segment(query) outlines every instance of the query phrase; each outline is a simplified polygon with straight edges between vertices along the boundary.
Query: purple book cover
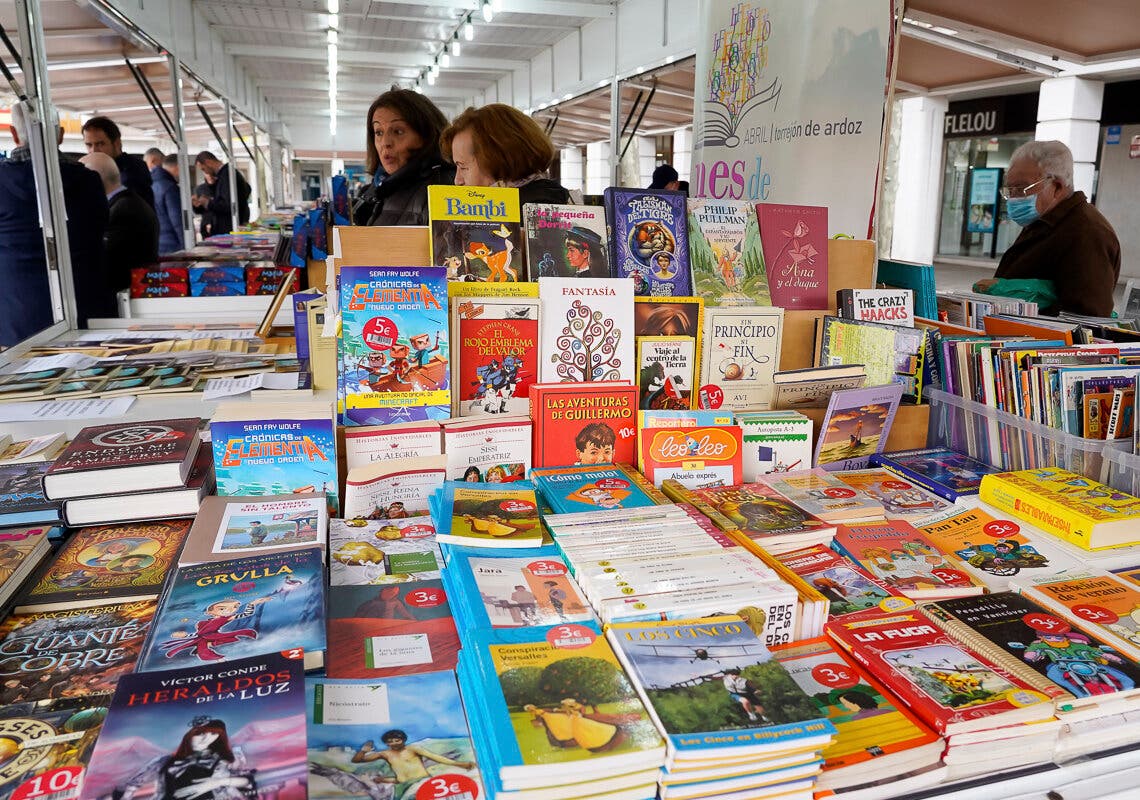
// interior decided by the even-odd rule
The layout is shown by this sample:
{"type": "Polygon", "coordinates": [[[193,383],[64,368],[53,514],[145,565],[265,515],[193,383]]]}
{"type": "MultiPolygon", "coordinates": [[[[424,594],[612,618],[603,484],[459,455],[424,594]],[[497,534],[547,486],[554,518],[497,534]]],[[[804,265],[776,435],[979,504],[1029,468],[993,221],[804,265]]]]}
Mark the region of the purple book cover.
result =
{"type": "Polygon", "coordinates": [[[761,203],[756,206],[765,265],[767,273],[772,305],[789,309],[827,310],[830,305],[828,285],[828,209],[824,207],[761,203]]]}
{"type": "Polygon", "coordinates": [[[692,283],[689,256],[686,198],[682,192],[610,188],[605,189],[605,204],[610,233],[611,274],[616,278],[634,277],[635,296],[690,296],[692,283]]]}
{"type": "Polygon", "coordinates": [[[815,454],[814,465],[829,471],[863,469],[868,467],[871,456],[883,452],[894,417],[901,401],[903,387],[899,384],[834,391],[820,428],[820,434],[815,454]]]}

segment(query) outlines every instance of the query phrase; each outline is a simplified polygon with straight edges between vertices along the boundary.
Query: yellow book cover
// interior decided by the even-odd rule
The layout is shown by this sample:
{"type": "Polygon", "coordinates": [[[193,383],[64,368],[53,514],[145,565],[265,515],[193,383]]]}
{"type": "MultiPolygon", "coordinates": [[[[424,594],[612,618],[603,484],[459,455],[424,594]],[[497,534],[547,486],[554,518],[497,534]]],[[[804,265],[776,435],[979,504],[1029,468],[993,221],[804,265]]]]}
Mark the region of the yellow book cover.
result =
{"type": "Polygon", "coordinates": [[[1021,576],[1010,579],[1010,588],[1023,594],[1061,617],[1050,624],[1053,628],[1067,630],[1072,624],[1102,639],[1134,660],[1140,659],[1140,588],[1128,580],[1113,574],[1088,570],[1066,572],[1037,579],[1021,576]]]}
{"type": "Polygon", "coordinates": [[[437,542],[482,547],[523,547],[538,546],[542,538],[536,494],[532,484],[520,481],[508,484],[468,484],[451,480],[445,486],[441,506],[451,521],[450,530],[437,532],[437,542]]]}
{"type": "Polygon", "coordinates": [[[432,245],[431,250],[432,265],[446,267],[448,281],[479,282],[515,282],[528,280],[521,225],[521,210],[518,189],[510,188],[435,185],[428,187],[428,203],[432,245]]]}
{"type": "Polygon", "coordinates": [[[1055,467],[1035,469],[985,475],[982,480],[979,495],[981,500],[1083,548],[1093,550],[1130,544],[1140,541],[1140,499],[1078,474],[1055,467]]]}

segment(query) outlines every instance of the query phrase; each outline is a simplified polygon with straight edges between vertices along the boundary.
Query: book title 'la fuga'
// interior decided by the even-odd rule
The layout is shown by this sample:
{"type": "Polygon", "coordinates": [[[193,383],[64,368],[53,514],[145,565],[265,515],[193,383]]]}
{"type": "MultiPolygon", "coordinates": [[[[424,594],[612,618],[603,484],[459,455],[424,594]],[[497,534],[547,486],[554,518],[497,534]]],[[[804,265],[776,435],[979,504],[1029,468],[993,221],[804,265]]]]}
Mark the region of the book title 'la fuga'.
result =
{"type": "Polygon", "coordinates": [[[633,223],[648,219],[658,220],[671,225],[674,221],[674,213],[671,204],[667,201],[658,197],[648,196],[629,200],[626,205],[625,215],[629,223],[633,223]]]}
{"type": "Polygon", "coordinates": [[[466,203],[457,198],[446,198],[448,216],[478,217],[489,220],[501,219],[506,220],[507,216],[505,202],[488,201],[476,203],[466,203]]]}
{"type": "Polygon", "coordinates": [[[442,307],[430,289],[425,285],[402,287],[395,287],[378,282],[367,284],[357,284],[353,286],[348,308],[352,310],[365,310],[369,304],[414,304],[426,308],[433,307],[439,311],[442,307]]]}

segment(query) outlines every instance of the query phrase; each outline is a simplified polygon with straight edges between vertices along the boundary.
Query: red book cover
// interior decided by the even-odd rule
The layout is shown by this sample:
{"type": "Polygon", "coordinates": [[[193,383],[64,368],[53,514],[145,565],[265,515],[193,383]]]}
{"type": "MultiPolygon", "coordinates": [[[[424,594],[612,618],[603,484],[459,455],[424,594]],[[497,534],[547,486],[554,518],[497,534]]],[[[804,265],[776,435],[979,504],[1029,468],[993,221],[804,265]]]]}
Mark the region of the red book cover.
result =
{"type": "Polygon", "coordinates": [[[1048,698],[965,644],[943,632],[919,609],[892,613],[869,612],[829,621],[824,629],[841,647],[878,678],[925,722],[944,736],[1052,718],[1054,705],[1048,698]]]}
{"type": "Polygon", "coordinates": [[[671,427],[648,429],[643,432],[639,457],[639,468],[652,483],[659,488],[665,479],[674,479],[688,488],[736,485],[742,481],[743,440],[740,426],[671,427]]]}
{"type": "Polygon", "coordinates": [[[538,320],[537,303],[530,298],[520,298],[517,303],[501,302],[496,298],[466,298],[458,300],[452,333],[457,345],[453,397],[459,417],[489,414],[527,414],[529,410],[528,394],[538,372],[538,320]]]}
{"type": "Polygon", "coordinates": [[[47,475],[70,473],[90,470],[162,464],[181,464],[187,461],[193,448],[196,454],[199,439],[197,435],[200,418],[184,418],[180,419],[120,423],[83,428],[48,470],[47,475]]]}
{"type": "Polygon", "coordinates": [[[587,384],[533,384],[530,389],[531,415],[534,422],[534,436],[533,467],[550,467],[586,464],[618,463],[636,465],[636,421],[638,388],[627,382],[599,382],[587,384]]]}
{"type": "Polygon", "coordinates": [[[827,207],[759,203],[756,208],[772,305],[790,309],[827,310],[830,306],[827,276],[828,272],[827,207]]]}
{"type": "Polygon", "coordinates": [[[833,618],[874,609],[888,611],[910,606],[912,602],[900,593],[866,571],[855,562],[841,555],[825,545],[814,545],[810,547],[780,554],[777,559],[830,600],[829,616],[833,618]]]}

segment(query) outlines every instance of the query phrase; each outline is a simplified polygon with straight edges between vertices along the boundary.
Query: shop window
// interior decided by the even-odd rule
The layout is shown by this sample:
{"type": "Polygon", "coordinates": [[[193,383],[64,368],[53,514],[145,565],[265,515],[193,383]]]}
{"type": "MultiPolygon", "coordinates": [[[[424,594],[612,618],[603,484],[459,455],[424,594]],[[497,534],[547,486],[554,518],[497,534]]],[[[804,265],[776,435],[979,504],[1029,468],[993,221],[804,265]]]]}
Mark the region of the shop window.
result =
{"type": "Polygon", "coordinates": [[[1007,217],[1004,203],[997,191],[1014,149],[1034,138],[1030,133],[978,138],[950,138],[945,140],[943,182],[938,250],[938,255],[998,260],[1020,233],[1020,228],[1007,217]]]}

